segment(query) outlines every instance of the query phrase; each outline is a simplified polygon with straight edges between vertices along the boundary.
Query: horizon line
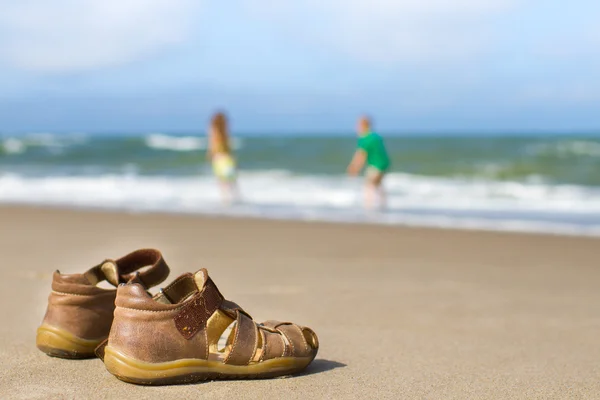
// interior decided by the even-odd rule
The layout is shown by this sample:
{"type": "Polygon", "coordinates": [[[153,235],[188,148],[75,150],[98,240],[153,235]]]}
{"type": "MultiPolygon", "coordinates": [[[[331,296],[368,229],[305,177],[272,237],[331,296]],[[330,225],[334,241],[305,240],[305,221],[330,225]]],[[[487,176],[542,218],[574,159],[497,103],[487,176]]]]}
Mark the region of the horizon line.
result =
{"type": "MultiPolygon", "coordinates": [[[[436,130],[431,129],[421,130],[417,129],[407,130],[381,129],[375,131],[385,136],[395,137],[412,136],[427,136],[431,137],[440,136],[486,136],[490,137],[499,136],[538,136],[542,135],[555,136],[567,135],[572,136],[600,136],[600,128],[595,129],[565,129],[561,130],[547,129],[458,129],[436,130]]],[[[123,129],[87,130],[83,129],[47,130],[36,129],[24,130],[0,130],[0,137],[10,135],[38,135],[42,134],[63,135],[104,135],[133,136],[159,134],[170,135],[204,135],[205,129],[123,129]]],[[[268,137],[278,136],[295,137],[301,136],[306,137],[315,137],[319,136],[332,137],[340,137],[357,134],[351,130],[325,130],[321,131],[311,130],[303,132],[268,130],[264,131],[253,129],[247,130],[232,131],[232,136],[251,137],[257,136],[268,137]]]]}

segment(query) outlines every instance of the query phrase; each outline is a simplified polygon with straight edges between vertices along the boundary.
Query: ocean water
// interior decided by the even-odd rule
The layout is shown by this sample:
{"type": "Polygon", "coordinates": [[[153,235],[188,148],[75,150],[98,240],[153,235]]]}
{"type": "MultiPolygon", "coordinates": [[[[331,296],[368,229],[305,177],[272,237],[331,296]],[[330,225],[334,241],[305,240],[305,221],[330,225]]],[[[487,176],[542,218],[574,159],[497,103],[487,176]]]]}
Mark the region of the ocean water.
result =
{"type": "Polygon", "coordinates": [[[362,179],[346,177],[345,169],[355,147],[355,136],[291,137],[287,136],[237,137],[233,143],[240,167],[239,181],[243,202],[233,206],[221,206],[216,184],[206,160],[206,138],[202,135],[183,135],[156,133],[135,135],[49,134],[32,133],[15,135],[0,135],[0,203],[48,205],[66,207],[99,208],[146,212],[194,213],[275,218],[443,227],[473,229],[520,231],[600,236],[600,138],[567,136],[471,137],[387,137],[386,141],[393,164],[385,183],[389,196],[387,211],[367,212],[362,209],[362,179]]]}

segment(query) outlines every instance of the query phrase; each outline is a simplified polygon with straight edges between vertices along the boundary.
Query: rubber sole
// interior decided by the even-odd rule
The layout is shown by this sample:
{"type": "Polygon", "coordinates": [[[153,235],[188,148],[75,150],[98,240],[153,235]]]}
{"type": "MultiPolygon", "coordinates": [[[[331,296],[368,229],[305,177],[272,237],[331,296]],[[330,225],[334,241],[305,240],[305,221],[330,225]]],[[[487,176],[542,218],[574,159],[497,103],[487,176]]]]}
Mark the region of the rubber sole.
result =
{"type": "Polygon", "coordinates": [[[80,359],[96,357],[94,350],[103,340],[89,340],[80,338],[73,335],[65,330],[44,324],[37,329],[36,344],[38,348],[49,356],[70,359],[80,359]]]}
{"type": "Polygon", "coordinates": [[[225,379],[251,379],[270,378],[292,374],[300,371],[308,366],[314,357],[284,357],[253,364],[242,366],[223,364],[222,362],[197,359],[187,359],[158,363],[147,363],[132,358],[112,348],[108,345],[105,350],[104,362],[108,371],[122,381],[142,385],[163,385],[192,383],[206,380],[225,379]]]}

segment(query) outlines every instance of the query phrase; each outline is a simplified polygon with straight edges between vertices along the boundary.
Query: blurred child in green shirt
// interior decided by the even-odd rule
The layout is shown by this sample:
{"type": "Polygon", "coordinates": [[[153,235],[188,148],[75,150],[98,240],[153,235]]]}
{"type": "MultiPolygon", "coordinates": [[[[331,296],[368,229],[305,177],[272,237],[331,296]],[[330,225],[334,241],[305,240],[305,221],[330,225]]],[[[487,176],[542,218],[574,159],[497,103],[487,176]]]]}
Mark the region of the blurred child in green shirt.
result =
{"type": "Polygon", "coordinates": [[[371,130],[371,122],[368,117],[364,116],[358,120],[357,128],[358,138],[357,149],[349,165],[347,170],[349,174],[354,176],[359,174],[366,164],[365,206],[371,209],[377,199],[381,208],[385,207],[385,193],[382,184],[384,176],[390,165],[390,161],[382,137],[371,130]]]}

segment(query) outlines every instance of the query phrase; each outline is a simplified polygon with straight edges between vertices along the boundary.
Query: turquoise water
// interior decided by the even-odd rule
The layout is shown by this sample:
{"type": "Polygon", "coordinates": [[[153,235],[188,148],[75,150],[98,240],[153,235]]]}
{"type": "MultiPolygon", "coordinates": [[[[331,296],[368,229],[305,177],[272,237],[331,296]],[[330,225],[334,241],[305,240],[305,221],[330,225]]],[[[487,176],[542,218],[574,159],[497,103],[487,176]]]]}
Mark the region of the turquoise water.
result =
{"type": "MultiPolygon", "coordinates": [[[[385,139],[393,162],[392,170],[421,176],[475,178],[495,180],[517,180],[542,179],[548,182],[593,186],[600,185],[600,139],[591,137],[554,137],[547,139],[539,137],[498,137],[488,138],[466,137],[389,137],[385,139]]],[[[0,172],[47,173],[70,173],[79,174],[105,172],[116,172],[133,167],[140,175],[193,175],[205,171],[205,140],[201,135],[180,137],[158,134],[136,137],[94,136],[88,135],[54,136],[41,134],[22,137],[4,138],[0,150],[0,172]]],[[[343,174],[355,145],[354,137],[247,137],[236,140],[237,156],[242,169],[249,170],[284,170],[299,174],[343,174]]]]}
{"type": "Polygon", "coordinates": [[[283,137],[236,137],[234,146],[240,167],[240,186],[244,200],[243,204],[226,209],[220,206],[215,183],[205,159],[206,141],[202,135],[154,134],[121,136],[80,134],[68,135],[38,134],[0,136],[0,201],[7,203],[29,203],[81,207],[97,207],[153,211],[257,215],[267,217],[312,219],[516,230],[551,231],[581,234],[595,234],[600,231],[600,138],[583,136],[455,137],[385,137],[392,161],[392,168],[384,183],[390,194],[389,209],[384,212],[366,215],[360,208],[361,179],[345,177],[344,171],[355,148],[355,136],[283,137]]]}

